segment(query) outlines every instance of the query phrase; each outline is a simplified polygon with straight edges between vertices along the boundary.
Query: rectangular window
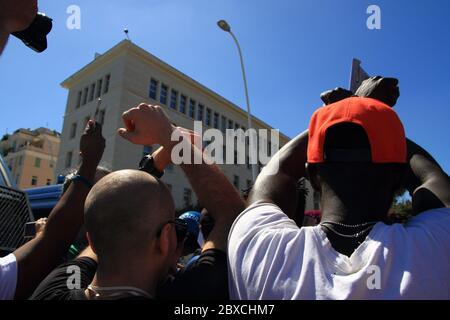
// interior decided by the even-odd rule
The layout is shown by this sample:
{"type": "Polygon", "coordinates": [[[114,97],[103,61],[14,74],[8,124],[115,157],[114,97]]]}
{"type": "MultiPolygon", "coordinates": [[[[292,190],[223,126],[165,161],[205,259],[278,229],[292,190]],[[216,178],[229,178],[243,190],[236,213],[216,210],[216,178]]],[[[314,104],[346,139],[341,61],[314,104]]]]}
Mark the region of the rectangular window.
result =
{"type": "Polygon", "coordinates": [[[239,180],[239,176],[235,175],[233,177],[233,184],[235,187],[235,188],[239,190],[240,186],[239,180]]]}
{"type": "Polygon", "coordinates": [[[192,191],[190,189],[186,188],[185,187],[183,197],[184,205],[185,207],[189,207],[191,205],[192,201],[192,191]]]}
{"type": "Polygon", "coordinates": [[[70,137],[69,135],[70,139],[71,139],[75,138],[77,129],[77,123],[73,123],[71,126],[70,131],[70,137]]]}
{"type": "Polygon", "coordinates": [[[233,129],[233,121],[232,120],[228,120],[228,129],[233,129]]]}
{"type": "Polygon", "coordinates": [[[178,93],[177,91],[172,89],[171,91],[170,102],[170,107],[173,109],[177,110],[178,98],[178,93]]]}
{"type": "Polygon", "coordinates": [[[112,75],[107,75],[105,78],[105,84],[104,88],[103,93],[104,94],[108,93],[110,84],[111,76],[112,75]]]}
{"type": "Polygon", "coordinates": [[[189,106],[189,116],[193,119],[195,119],[195,113],[196,101],[192,99],[190,99],[189,106]]]}
{"type": "Polygon", "coordinates": [[[187,97],[184,95],[180,95],[180,104],[179,111],[184,114],[186,113],[187,97]]]}
{"type": "Polygon", "coordinates": [[[70,150],[70,152],[67,152],[65,162],[65,168],[70,168],[72,165],[72,158],[73,154],[70,150]]]}
{"type": "Polygon", "coordinates": [[[208,107],[206,111],[205,121],[205,125],[210,126],[211,126],[211,111],[208,107]]]}
{"type": "Polygon", "coordinates": [[[84,122],[83,125],[84,123],[83,130],[85,130],[90,119],[90,116],[88,116],[84,118],[84,122]]]}
{"type": "Polygon", "coordinates": [[[204,105],[200,104],[198,106],[197,120],[199,121],[203,121],[204,115],[203,117],[204,111],[204,105]]]}
{"type": "Polygon", "coordinates": [[[168,86],[167,86],[163,84],[161,86],[160,98],[160,102],[165,105],[167,105],[168,86]]]}
{"type": "Polygon", "coordinates": [[[219,129],[219,115],[218,113],[214,113],[213,126],[214,128],[219,129]]]}
{"type": "Polygon", "coordinates": [[[98,122],[103,126],[105,122],[105,115],[106,111],[105,110],[101,110],[99,113],[98,118],[98,122]]]}
{"type": "Polygon", "coordinates": [[[89,96],[89,101],[93,101],[95,92],[95,83],[94,83],[92,84],[91,84],[89,96]]]}
{"type": "Polygon", "coordinates": [[[158,100],[157,99],[158,81],[154,79],[151,79],[150,82],[149,93],[149,97],[154,100],[158,100]]]}
{"type": "Polygon", "coordinates": [[[227,121],[226,117],[222,116],[221,119],[221,130],[224,134],[226,132],[227,126],[227,121]]]}
{"type": "Polygon", "coordinates": [[[238,123],[235,123],[235,130],[238,130],[240,127],[238,123]]]}
{"type": "Polygon", "coordinates": [[[103,82],[103,79],[99,79],[97,82],[96,98],[99,98],[101,95],[102,86],[103,82]]]}
{"type": "Polygon", "coordinates": [[[34,165],[36,168],[40,168],[41,164],[41,159],[37,157],[36,156],[34,165]]]}
{"type": "Polygon", "coordinates": [[[76,108],[79,108],[81,105],[82,95],[82,91],[79,91],[77,95],[76,106],[76,108]]]}
{"type": "Polygon", "coordinates": [[[46,184],[47,185],[51,185],[52,184],[52,180],[51,179],[47,179],[46,184]]]}
{"type": "Polygon", "coordinates": [[[32,176],[31,183],[32,186],[37,186],[38,181],[38,177],[34,176],[32,176]]]}
{"type": "Polygon", "coordinates": [[[82,105],[85,105],[87,103],[88,93],[88,87],[84,88],[82,101],[82,105]]]}

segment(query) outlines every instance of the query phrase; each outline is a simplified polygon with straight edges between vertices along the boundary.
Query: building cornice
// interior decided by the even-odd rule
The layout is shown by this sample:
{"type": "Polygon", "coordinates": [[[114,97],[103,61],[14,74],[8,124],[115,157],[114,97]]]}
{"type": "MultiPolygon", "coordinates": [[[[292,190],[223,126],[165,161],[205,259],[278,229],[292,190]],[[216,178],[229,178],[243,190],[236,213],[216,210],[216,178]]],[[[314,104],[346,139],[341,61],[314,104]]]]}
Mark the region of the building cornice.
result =
{"type": "MultiPolygon", "coordinates": [[[[166,63],[160,59],[128,40],[123,40],[102,55],[100,55],[84,67],[68,78],[61,83],[62,88],[69,89],[76,85],[79,81],[116,58],[122,54],[131,53],[142,60],[159,68],[164,72],[169,74],[174,78],[187,83],[208,97],[224,105],[232,112],[246,118],[247,114],[246,111],[207,87],[166,63]]],[[[254,116],[252,118],[257,127],[268,128],[272,128],[269,124],[254,116]]],[[[290,140],[289,137],[280,132],[280,138],[284,140],[290,140]]]]}

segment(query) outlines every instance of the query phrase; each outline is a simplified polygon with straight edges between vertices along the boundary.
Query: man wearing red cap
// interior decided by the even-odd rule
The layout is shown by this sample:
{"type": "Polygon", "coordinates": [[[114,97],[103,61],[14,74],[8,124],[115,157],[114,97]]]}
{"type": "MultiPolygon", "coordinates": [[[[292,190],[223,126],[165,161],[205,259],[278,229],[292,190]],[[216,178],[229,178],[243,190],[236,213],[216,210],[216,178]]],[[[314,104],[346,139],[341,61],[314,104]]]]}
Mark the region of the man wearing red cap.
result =
{"type": "Polygon", "coordinates": [[[230,278],[230,295],[232,299],[450,299],[450,180],[432,157],[420,147],[405,138],[403,126],[392,107],[398,96],[374,99],[366,97],[349,97],[318,109],[311,119],[309,130],[293,140],[279,151],[259,176],[249,199],[250,206],[237,218],[230,232],[228,245],[230,278]],[[312,185],[321,195],[322,220],[319,226],[298,228],[288,217],[296,208],[295,181],[307,175],[312,185]],[[405,224],[389,224],[386,219],[395,194],[402,188],[406,188],[412,196],[413,206],[416,215],[405,224]],[[271,175],[265,173],[278,166],[280,170],[271,175]]]}

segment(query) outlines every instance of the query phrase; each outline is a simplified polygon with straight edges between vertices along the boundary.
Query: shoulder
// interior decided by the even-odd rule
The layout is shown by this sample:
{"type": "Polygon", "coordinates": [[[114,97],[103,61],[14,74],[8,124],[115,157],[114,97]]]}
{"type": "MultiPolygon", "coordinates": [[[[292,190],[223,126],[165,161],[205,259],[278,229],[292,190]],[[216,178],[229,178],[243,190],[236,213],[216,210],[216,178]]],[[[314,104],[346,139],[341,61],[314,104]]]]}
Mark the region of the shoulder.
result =
{"type": "Polygon", "coordinates": [[[227,260],[227,256],[224,251],[216,249],[210,249],[205,251],[184,271],[179,273],[173,281],[163,286],[158,293],[158,297],[161,299],[214,300],[228,300],[228,283],[227,260]]]}
{"type": "Polygon", "coordinates": [[[80,297],[79,290],[87,287],[92,280],[96,272],[97,264],[93,259],[86,257],[82,257],[63,264],[58,267],[49,274],[41,283],[35,291],[31,298],[33,300],[45,300],[50,299],[65,300],[80,297]]]}

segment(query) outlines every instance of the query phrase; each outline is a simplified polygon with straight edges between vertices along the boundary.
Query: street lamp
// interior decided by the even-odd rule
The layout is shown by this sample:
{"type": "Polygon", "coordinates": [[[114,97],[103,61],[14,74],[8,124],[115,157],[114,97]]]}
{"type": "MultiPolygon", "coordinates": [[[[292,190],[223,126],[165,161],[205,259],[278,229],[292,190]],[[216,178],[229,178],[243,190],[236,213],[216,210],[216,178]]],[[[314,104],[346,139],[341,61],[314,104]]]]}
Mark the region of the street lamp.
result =
{"type": "MultiPolygon", "coordinates": [[[[229,24],[225,20],[221,20],[217,22],[218,27],[231,35],[237,46],[240,58],[242,72],[244,83],[245,92],[247,108],[247,116],[248,126],[250,134],[250,154],[253,147],[257,150],[256,145],[256,140],[253,133],[252,121],[251,114],[249,97],[248,93],[248,89],[244,64],[242,52],[238,41],[236,37],[233,33],[229,24]]],[[[257,164],[252,164],[252,178],[254,183],[258,174],[257,164]]]]}

